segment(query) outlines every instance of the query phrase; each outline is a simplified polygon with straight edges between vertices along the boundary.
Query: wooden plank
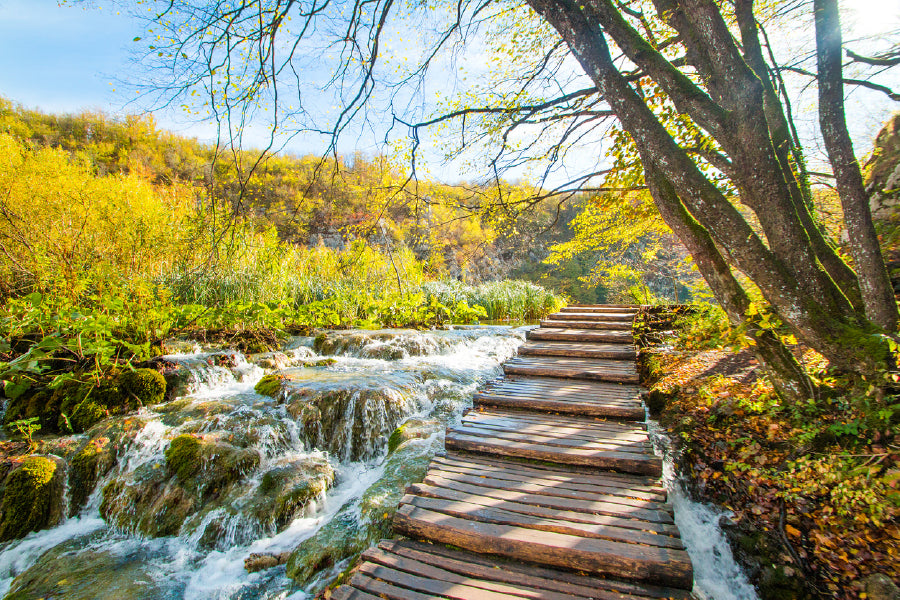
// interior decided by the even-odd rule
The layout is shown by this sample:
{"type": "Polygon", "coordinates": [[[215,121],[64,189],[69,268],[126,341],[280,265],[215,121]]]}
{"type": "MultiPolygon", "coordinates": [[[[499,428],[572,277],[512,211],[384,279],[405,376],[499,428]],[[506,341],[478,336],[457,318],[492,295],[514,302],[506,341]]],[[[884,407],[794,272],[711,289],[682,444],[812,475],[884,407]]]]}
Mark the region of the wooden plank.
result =
{"type": "Polygon", "coordinates": [[[499,457],[486,457],[479,455],[449,452],[444,455],[434,457],[444,462],[479,466],[488,469],[504,470],[531,476],[562,481],[577,481],[600,486],[616,486],[632,489],[648,491],[665,495],[666,491],[657,478],[633,474],[626,474],[611,472],[593,471],[589,473],[575,471],[575,467],[542,464],[530,462],[526,463],[511,459],[506,459],[499,457]]]}
{"type": "Polygon", "coordinates": [[[617,506],[594,503],[594,511],[580,511],[561,508],[566,502],[559,502],[552,498],[537,498],[533,496],[522,496],[523,500],[534,500],[530,502],[509,500],[501,496],[511,495],[501,490],[496,491],[486,490],[481,494],[459,490],[452,487],[433,486],[426,483],[409,485],[406,493],[420,497],[425,497],[476,504],[523,514],[554,519],[560,519],[571,522],[617,527],[623,529],[650,532],[662,536],[678,537],[679,533],[673,522],[663,522],[633,518],[617,506]]]}
{"type": "Polygon", "coordinates": [[[529,598],[539,600],[572,600],[573,596],[544,589],[534,589],[527,585],[514,584],[510,582],[498,582],[479,577],[477,578],[466,575],[461,575],[456,572],[442,568],[415,558],[394,553],[379,547],[367,549],[361,556],[363,560],[404,572],[444,582],[469,586],[503,594],[511,594],[518,598],[529,598]]]}
{"type": "Polygon", "coordinates": [[[596,344],[569,342],[549,342],[529,341],[518,348],[518,355],[523,356],[563,356],[587,358],[599,358],[629,360],[636,359],[637,354],[633,346],[629,344],[596,344]]]}
{"type": "Polygon", "coordinates": [[[623,472],[660,476],[662,472],[660,459],[654,456],[613,451],[576,448],[563,448],[539,444],[494,438],[486,439],[482,436],[471,436],[453,431],[448,433],[445,439],[445,447],[466,451],[542,460],[562,464],[569,464],[615,470],[623,472]]]}
{"type": "Polygon", "coordinates": [[[394,529],[406,535],[455,545],[472,551],[498,554],[523,560],[606,575],[611,575],[687,589],[692,586],[692,566],[686,552],[681,550],[644,546],[542,531],[529,530],[513,526],[471,521],[423,509],[407,504],[400,507],[394,516],[394,529]]]}
{"type": "Polygon", "coordinates": [[[343,585],[333,589],[330,595],[330,600],[383,600],[378,596],[373,595],[347,585],[343,585]]]}
{"type": "Polygon", "coordinates": [[[636,314],[641,307],[639,304],[574,304],[558,309],[562,312],[632,312],[636,314]]]}
{"type": "Polygon", "coordinates": [[[357,572],[393,585],[417,592],[455,600],[514,600],[521,597],[508,593],[502,593],[469,585],[441,580],[428,577],[423,577],[371,562],[364,562],[358,568],[357,572]]]}
{"type": "Polygon", "coordinates": [[[514,526],[539,531],[547,531],[588,538],[605,539],[619,542],[678,549],[685,549],[678,537],[656,534],[630,528],[620,528],[610,523],[596,524],[567,520],[556,515],[539,517],[516,511],[510,511],[497,506],[487,506],[462,500],[451,500],[415,495],[406,495],[401,501],[401,505],[408,504],[421,508],[461,518],[483,522],[514,526]]]}
{"type": "MultiPolygon", "coordinates": [[[[538,493],[527,490],[516,490],[509,486],[491,486],[489,481],[463,481],[457,478],[443,476],[439,473],[429,472],[422,483],[410,485],[408,493],[464,501],[476,502],[475,497],[488,498],[522,504],[595,515],[603,515],[670,525],[675,524],[671,509],[668,505],[656,503],[643,507],[620,503],[621,497],[605,496],[589,496],[575,497],[563,494],[538,493]],[[440,488],[470,495],[473,499],[467,499],[458,495],[451,497],[436,493],[433,488],[440,488]]],[[[646,525],[635,523],[632,528],[646,529],[646,525]]],[[[591,519],[573,519],[585,522],[597,522],[591,519]]]]}
{"type": "Polygon", "coordinates": [[[633,321],[636,313],[632,312],[593,312],[587,311],[583,312],[569,311],[560,311],[562,312],[552,313],[544,317],[550,320],[597,320],[620,321],[630,323],[633,321]]]}
{"type": "Polygon", "coordinates": [[[428,468],[430,473],[439,473],[450,472],[479,477],[490,477],[495,479],[539,485],[551,495],[562,491],[567,492],[578,492],[600,496],[604,495],[617,496],[661,503],[666,502],[665,497],[655,493],[609,485],[603,486],[571,479],[567,481],[563,481],[498,469],[486,469],[477,465],[468,466],[444,460],[440,457],[435,457],[428,468]]]}
{"type": "Polygon", "coordinates": [[[608,364],[616,361],[604,361],[600,359],[585,359],[562,357],[543,357],[526,356],[512,359],[503,364],[504,373],[511,375],[526,375],[564,378],[626,383],[638,383],[640,377],[633,365],[624,365],[608,364]]]}
{"type": "Polygon", "coordinates": [[[563,452],[567,449],[576,450],[591,450],[615,452],[631,455],[635,458],[642,457],[652,453],[649,443],[638,441],[592,441],[533,433],[523,433],[502,429],[467,425],[463,427],[456,427],[448,431],[448,435],[483,436],[498,441],[505,440],[544,445],[549,447],[558,448],[563,452]]]}
{"type": "Polygon", "coordinates": [[[399,541],[383,540],[379,547],[396,554],[409,557],[438,566],[446,570],[496,581],[519,583],[538,589],[550,589],[575,596],[606,600],[611,597],[620,600],[630,600],[634,598],[664,598],[687,599],[691,595],[687,591],[585,575],[567,571],[562,571],[532,564],[523,564],[496,557],[481,555],[444,546],[410,540],[399,541]]]}
{"type": "Polygon", "coordinates": [[[578,480],[602,485],[612,485],[619,484],[629,488],[665,491],[657,477],[580,469],[569,465],[564,466],[545,463],[525,462],[514,458],[492,457],[488,458],[481,455],[471,454],[462,454],[450,451],[439,458],[489,466],[552,478],[578,478],[578,480]]]}
{"type": "Polygon", "coordinates": [[[641,405],[633,406],[625,406],[600,402],[588,403],[575,402],[570,400],[551,400],[539,398],[515,396],[495,395],[483,392],[474,394],[473,399],[476,404],[489,406],[527,409],[543,411],[563,412],[574,415],[597,416],[626,419],[642,419],[644,415],[644,409],[641,405]]]}
{"type": "Polygon", "coordinates": [[[371,577],[357,571],[351,577],[348,583],[352,586],[363,591],[374,595],[382,600],[440,600],[440,597],[430,594],[423,594],[407,589],[395,586],[371,577]]]}
{"type": "Polygon", "coordinates": [[[531,340],[557,341],[592,342],[633,343],[633,336],[631,331],[594,330],[588,329],[566,327],[568,328],[542,328],[531,330],[526,333],[526,339],[531,340]]]}
{"type": "Polygon", "coordinates": [[[464,418],[475,419],[504,421],[508,426],[515,428],[524,423],[545,425],[570,429],[574,431],[582,432],[601,433],[606,431],[615,432],[628,432],[647,437],[646,424],[639,422],[626,422],[597,418],[574,418],[566,415],[562,415],[505,409],[483,408],[468,410],[464,418]]]}
{"type": "Polygon", "coordinates": [[[541,328],[574,328],[592,330],[610,330],[628,332],[630,335],[632,331],[632,326],[630,322],[590,320],[572,321],[560,320],[542,319],[540,322],[541,328]]]}
{"type": "Polygon", "coordinates": [[[667,490],[656,482],[651,483],[648,478],[633,475],[625,476],[601,473],[591,476],[559,470],[529,468],[525,465],[495,458],[489,461],[479,460],[479,456],[450,453],[442,456],[435,456],[430,465],[446,470],[455,470],[462,472],[480,473],[502,479],[522,480],[546,482],[550,486],[591,491],[601,493],[621,495],[666,503],[667,490]]]}
{"type": "Polygon", "coordinates": [[[641,404],[641,390],[637,385],[585,380],[561,381],[555,378],[512,376],[504,379],[493,381],[484,386],[480,392],[492,395],[525,396],[550,400],[569,400],[577,402],[585,402],[622,403],[634,406],[641,404]]]}
{"type": "Polygon", "coordinates": [[[513,363],[530,364],[544,364],[550,366],[564,367],[568,366],[584,368],[590,368],[594,370],[606,370],[612,373],[622,373],[637,374],[637,369],[634,360],[591,358],[560,356],[518,356],[509,360],[507,364],[513,363]]]}
{"type": "MultiPolygon", "coordinates": [[[[488,427],[519,433],[533,433],[537,435],[605,442],[613,441],[630,442],[649,442],[649,435],[645,430],[630,423],[606,420],[596,423],[585,423],[582,427],[556,419],[536,420],[521,418],[514,414],[486,412],[487,408],[484,413],[479,410],[471,410],[463,416],[461,422],[463,426],[488,427]]],[[[553,417],[558,415],[546,415],[553,417]]]]}
{"type": "Polygon", "coordinates": [[[582,399],[626,400],[639,403],[641,395],[641,389],[638,385],[584,380],[561,381],[557,378],[520,376],[516,375],[494,380],[486,384],[482,389],[497,391],[507,391],[518,394],[540,394],[552,397],[571,397],[575,399],[582,399]]]}
{"type": "Polygon", "coordinates": [[[599,402],[585,403],[563,399],[549,399],[530,397],[502,395],[480,392],[472,397],[476,405],[503,408],[514,408],[563,413],[567,414],[632,420],[644,418],[644,408],[639,405],[624,405],[616,403],[607,403],[599,402]]]}
{"type": "Polygon", "coordinates": [[[671,506],[666,503],[650,499],[636,498],[621,493],[615,494],[593,490],[578,490],[548,485],[532,480],[514,480],[495,477],[493,474],[487,475],[477,475],[470,473],[461,473],[443,469],[433,466],[426,474],[426,483],[430,477],[435,482],[445,482],[454,481],[470,485],[537,495],[582,500],[588,500],[594,502],[606,502],[642,510],[672,512],[671,506]]]}

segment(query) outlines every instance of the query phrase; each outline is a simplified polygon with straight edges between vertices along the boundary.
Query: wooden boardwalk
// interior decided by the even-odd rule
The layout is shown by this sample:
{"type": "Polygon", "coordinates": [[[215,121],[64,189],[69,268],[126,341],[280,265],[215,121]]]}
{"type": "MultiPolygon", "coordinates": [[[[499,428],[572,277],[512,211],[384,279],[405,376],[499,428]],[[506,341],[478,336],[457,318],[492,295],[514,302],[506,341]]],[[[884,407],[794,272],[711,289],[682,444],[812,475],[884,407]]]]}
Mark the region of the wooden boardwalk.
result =
{"type": "Polygon", "coordinates": [[[408,487],[392,523],[395,532],[412,539],[383,541],[366,551],[345,585],[332,590],[331,599],[392,600],[453,599],[457,600],[574,599],[645,600],[649,598],[689,598],[694,574],[660,481],[662,462],[653,454],[644,422],[631,329],[636,306],[572,306],[543,320],[540,328],[530,332],[517,357],[504,364],[505,376],[483,386],[474,396],[474,406],[446,436],[446,455],[434,457],[423,482],[408,487]]]}

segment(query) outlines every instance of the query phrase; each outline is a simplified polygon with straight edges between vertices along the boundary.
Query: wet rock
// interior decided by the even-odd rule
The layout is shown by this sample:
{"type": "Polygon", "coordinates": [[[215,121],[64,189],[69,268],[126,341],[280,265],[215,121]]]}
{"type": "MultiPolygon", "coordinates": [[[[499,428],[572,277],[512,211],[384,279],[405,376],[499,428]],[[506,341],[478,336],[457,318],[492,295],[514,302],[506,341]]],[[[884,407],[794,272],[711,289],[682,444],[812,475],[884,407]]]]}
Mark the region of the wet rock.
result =
{"type": "Polygon", "coordinates": [[[389,535],[394,512],[407,486],[423,479],[430,459],[442,446],[440,440],[413,439],[402,443],[386,458],[382,477],[365,491],[359,499],[349,502],[324,526],[316,534],[300,543],[293,551],[287,563],[287,575],[302,584],[306,583],[317,571],[332,566],[343,559],[360,553],[377,540],[389,535]]]}
{"type": "Polygon", "coordinates": [[[61,521],[65,513],[63,493],[66,474],[65,462],[59,458],[34,455],[27,458],[10,469],[2,484],[2,499],[0,499],[0,542],[23,537],[27,533],[55,526],[61,521]]]}
{"type": "Polygon", "coordinates": [[[423,408],[425,398],[416,374],[396,372],[390,374],[361,376],[353,372],[316,371],[309,369],[292,369],[264,377],[256,387],[256,391],[283,400],[287,405],[287,413],[301,425],[298,433],[307,448],[326,450],[333,456],[342,461],[368,460],[382,454],[389,436],[403,419],[423,408]]]}
{"type": "Polygon", "coordinates": [[[69,459],[69,493],[70,497],[69,510],[69,515],[74,516],[86,503],[100,478],[110,471],[116,465],[116,448],[109,438],[102,435],[88,441],[82,448],[69,459]]]}
{"type": "Polygon", "coordinates": [[[249,361],[264,369],[272,369],[276,370],[290,367],[292,363],[291,358],[282,352],[268,352],[266,353],[258,354],[248,357],[249,361]]]}
{"type": "Polygon", "coordinates": [[[285,564],[290,556],[290,552],[283,552],[278,554],[268,553],[251,553],[244,561],[244,568],[249,573],[257,572],[269,569],[279,565],[285,564]]]}
{"type": "Polygon", "coordinates": [[[316,455],[278,466],[266,472],[263,476],[251,502],[253,514],[267,531],[280,531],[301,514],[308,505],[322,496],[334,483],[334,471],[325,457],[316,455]]]}
{"type": "Polygon", "coordinates": [[[80,548],[78,544],[70,542],[56,547],[46,553],[31,567],[16,577],[5,600],[32,600],[38,598],[76,600],[94,600],[98,598],[133,600],[168,597],[153,580],[143,557],[107,551],[80,548]]]}
{"type": "Polygon", "coordinates": [[[325,332],[316,337],[314,343],[315,350],[321,355],[345,355],[371,359],[396,360],[417,356],[423,356],[436,353],[441,347],[438,339],[413,330],[376,330],[378,331],[325,332]]]}
{"type": "Polygon", "coordinates": [[[868,600],[900,600],[900,588],[887,576],[881,573],[876,573],[865,578],[863,582],[868,600]]]}
{"type": "Polygon", "coordinates": [[[388,441],[388,452],[392,454],[402,443],[412,439],[421,439],[426,438],[440,431],[444,428],[444,424],[438,420],[430,419],[419,419],[413,418],[406,421],[393,432],[388,441]]]}
{"type": "MultiPolygon", "coordinates": [[[[218,508],[217,500],[226,496],[259,466],[260,454],[254,449],[237,447],[213,438],[184,434],[174,438],[165,452],[165,462],[151,461],[142,465],[127,475],[114,479],[104,487],[100,513],[108,522],[121,529],[140,532],[151,537],[179,534],[190,516],[201,511],[208,512],[218,508]]],[[[196,526],[198,521],[192,521],[191,525],[196,526]]]]}

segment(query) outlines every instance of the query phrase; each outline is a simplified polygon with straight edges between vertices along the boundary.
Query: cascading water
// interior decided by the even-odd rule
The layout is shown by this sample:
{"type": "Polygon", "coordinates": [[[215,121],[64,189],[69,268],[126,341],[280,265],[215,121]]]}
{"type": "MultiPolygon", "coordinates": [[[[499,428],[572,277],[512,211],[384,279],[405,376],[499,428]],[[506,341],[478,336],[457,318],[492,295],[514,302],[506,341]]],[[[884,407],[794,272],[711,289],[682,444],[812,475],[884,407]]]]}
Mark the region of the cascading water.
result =
{"type": "Polygon", "coordinates": [[[675,470],[671,441],[654,421],[648,421],[648,428],[656,453],[663,457],[663,481],[669,493],[669,502],[673,505],[675,522],[679,529],[682,540],[691,558],[694,570],[693,595],[700,600],[759,600],[758,594],[739,565],[735,562],[730,545],[720,525],[720,519],[729,517],[727,513],[710,504],[697,502],[693,500],[675,470]]]}
{"type": "Polygon", "coordinates": [[[478,384],[500,374],[499,364],[514,354],[524,335],[505,327],[470,327],[438,332],[333,332],[321,338],[294,338],[281,352],[247,357],[232,351],[192,351],[165,357],[169,385],[177,396],[165,404],[102,422],[85,434],[72,436],[55,444],[69,463],[70,517],[55,527],[0,545],[0,592],[7,597],[248,599],[304,598],[340,566],[343,555],[385,531],[384,515],[407,479],[416,476],[441,444],[444,425],[459,417],[478,384]],[[263,396],[254,389],[267,372],[270,376],[263,396]],[[313,582],[300,587],[295,580],[313,582]]]}

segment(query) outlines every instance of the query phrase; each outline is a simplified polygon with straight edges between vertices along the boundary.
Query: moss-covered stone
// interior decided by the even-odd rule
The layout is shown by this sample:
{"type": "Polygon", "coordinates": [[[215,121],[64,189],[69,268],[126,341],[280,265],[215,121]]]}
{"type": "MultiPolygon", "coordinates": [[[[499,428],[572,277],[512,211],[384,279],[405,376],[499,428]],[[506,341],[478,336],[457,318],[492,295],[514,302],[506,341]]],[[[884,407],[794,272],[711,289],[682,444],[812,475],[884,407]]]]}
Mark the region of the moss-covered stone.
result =
{"type": "Polygon", "coordinates": [[[123,409],[134,410],[142,406],[152,406],[163,402],[166,394],[166,381],[162,374],[154,369],[140,368],[132,371],[125,371],[119,378],[118,385],[121,395],[119,407],[123,409]]]}
{"type": "Polygon", "coordinates": [[[441,445],[439,441],[409,440],[402,443],[386,458],[382,477],[365,491],[358,501],[351,501],[344,505],[335,517],[312,536],[299,544],[292,553],[287,563],[287,575],[300,583],[305,583],[319,570],[332,566],[343,559],[360,553],[380,538],[389,536],[393,515],[408,484],[422,481],[431,458],[441,445]]]}
{"type": "Polygon", "coordinates": [[[114,466],[116,461],[114,449],[108,437],[102,436],[86,442],[88,443],[69,460],[69,492],[70,496],[69,511],[70,516],[75,515],[86,503],[96,485],[98,480],[114,466]]]}
{"type": "Polygon", "coordinates": [[[282,375],[277,373],[273,373],[265,376],[257,383],[254,389],[256,393],[278,399],[282,392],[282,385],[286,378],[282,375]]]}
{"type": "Polygon", "coordinates": [[[89,398],[79,404],[75,409],[69,418],[72,429],[76,432],[83,432],[88,430],[94,425],[110,415],[106,407],[89,398]]]}
{"type": "Polygon", "coordinates": [[[179,477],[184,480],[188,479],[196,473],[201,467],[200,453],[201,447],[201,442],[197,437],[187,434],[183,434],[178,436],[171,441],[169,446],[165,451],[166,463],[169,469],[179,477]]]}
{"type": "Polygon", "coordinates": [[[304,508],[328,489],[334,483],[334,471],[325,458],[314,456],[271,469],[263,475],[253,501],[253,514],[267,528],[279,531],[300,515],[304,508]]]}
{"type": "Polygon", "coordinates": [[[101,598],[120,600],[134,600],[154,598],[170,598],[179,594],[168,592],[163,586],[168,582],[159,582],[153,578],[154,566],[147,561],[146,551],[138,544],[134,550],[106,550],[81,547],[77,540],[58,545],[41,556],[36,563],[16,577],[5,600],[63,599],[68,600],[94,600],[101,598]]]}
{"type": "Polygon", "coordinates": [[[440,421],[429,419],[410,419],[394,430],[388,440],[388,449],[389,453],[393,453],[403,442],[413,439],[419,439],[426,438],[440,430],[444,427],[440,421]]]}
{"type": "Polygon", "coordinates": [[[64,463],[58,459],[39,456],[31,456],[10,472],[3,483],[2,498],[0,502],[0,542],[22,537],[31,531],[36,531],[56,525],[63,518],[63,496],[65,468],[64,463]]]}

